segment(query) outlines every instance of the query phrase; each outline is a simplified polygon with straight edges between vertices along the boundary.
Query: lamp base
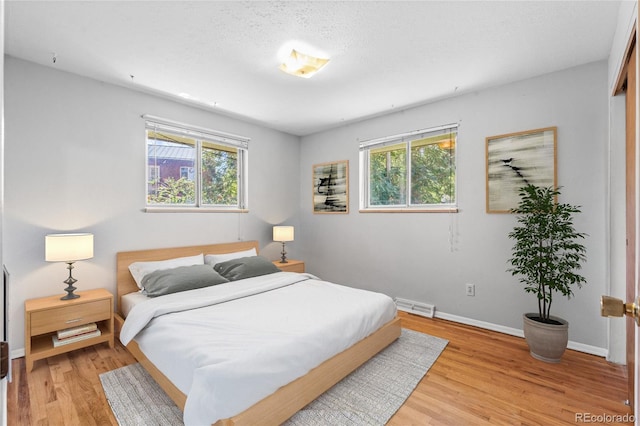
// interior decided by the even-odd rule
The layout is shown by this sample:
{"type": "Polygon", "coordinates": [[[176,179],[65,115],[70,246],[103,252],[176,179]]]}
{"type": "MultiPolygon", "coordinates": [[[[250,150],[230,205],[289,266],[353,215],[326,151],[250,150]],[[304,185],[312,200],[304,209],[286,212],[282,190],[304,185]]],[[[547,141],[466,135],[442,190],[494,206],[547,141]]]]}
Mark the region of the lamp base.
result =
{"type": "Polygon", "coordinates": [[[67,262],[68,265],[67,268],[69,271],[69,276],[64,282],[68,286],[64,289],[68,294],[62,297],[61,296],[61,300],[70,300],[75,299],[80,297],[79,295],[72,293],[77,289],[73,285],[77,280],[72,277],[73,262],[67,262]]]}
{"type": "Polygon", "coordinates": [[[286,258],[285,243],[283,240],[282,244],[281,261],[278,263],[288,263],[287,259],[286,258]]]}
{"type": "Polygon", "coordinates": [[[76,288],[72,286],[71,287],[70,289],[69,287],[65,288],[65,290],[68,294],[60,298],[60,300],[70,300],[75,299],[81,297],[78,295],[73,293],[74,290],[76,290],[76,288]]]}

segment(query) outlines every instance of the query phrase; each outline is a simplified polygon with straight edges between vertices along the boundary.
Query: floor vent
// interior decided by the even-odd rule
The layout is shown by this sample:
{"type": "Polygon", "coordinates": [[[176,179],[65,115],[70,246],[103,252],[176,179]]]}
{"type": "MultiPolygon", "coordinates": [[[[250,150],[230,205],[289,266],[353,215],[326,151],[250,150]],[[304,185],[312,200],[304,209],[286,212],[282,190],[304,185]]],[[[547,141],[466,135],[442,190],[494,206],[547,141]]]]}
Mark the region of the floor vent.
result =
{"type": "Polygon", "coordinates": [[[435,306],[433,305],[400,298],[396,298],[395,301],[398,310],[399,310],[419,315],[430,318],[433,318],[435,310],[435,306]]]}

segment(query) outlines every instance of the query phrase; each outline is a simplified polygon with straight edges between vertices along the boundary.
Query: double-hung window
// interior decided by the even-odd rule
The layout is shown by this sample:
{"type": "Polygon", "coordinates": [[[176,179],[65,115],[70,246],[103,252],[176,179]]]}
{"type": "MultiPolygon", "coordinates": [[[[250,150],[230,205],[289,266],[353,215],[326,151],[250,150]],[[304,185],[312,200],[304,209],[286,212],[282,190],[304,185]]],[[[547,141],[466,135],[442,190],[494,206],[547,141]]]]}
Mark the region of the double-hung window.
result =
{"type": "Polygon", "coordinates": [[[455,211],[457,207],[456,194],[456,162],[457,124],[453,124],[360,142],[360,211],[455,211]]]}
{"type": "Polygon", "coordinates": [[[247,180],[248,146],[249,139],[244,137],[188,125],[165,119],[149,116],[143,116],[146,121],[146,199],[147,210],[171,208],[209,210],[225,210],[234,211],[247,209],[247,180]]]}

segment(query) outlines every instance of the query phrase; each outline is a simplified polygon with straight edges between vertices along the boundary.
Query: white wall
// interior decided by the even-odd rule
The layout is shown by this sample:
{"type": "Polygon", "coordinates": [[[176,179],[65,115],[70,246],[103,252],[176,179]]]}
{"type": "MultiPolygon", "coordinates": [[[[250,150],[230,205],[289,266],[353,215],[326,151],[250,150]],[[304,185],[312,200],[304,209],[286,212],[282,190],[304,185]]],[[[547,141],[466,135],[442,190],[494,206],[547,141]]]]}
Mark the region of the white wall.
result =
{"type": "Polygon", "coordinates": [[[302,138],[300,191],[301,229],[296,231],[302,241],[301,251],[309,272],[328,279],[401,297],[435,304],[438,311],[515,329],[522,329],[521,314],[538,309],[535,297],[524,292],[515,278],[505,271],[512,244],[507,235],[515,223],[515,217],[507,214],[486,214],[485,209],[485,137],[551,126],[558,126],[558,183],[564,187],[561,201],[581,205],[584,213],[576,219],[577,230],[590,234],[586,242],[589,257],[582,271],[589,283],[570,300],[558,298],[553,301],[552,313],[570,321],[570,341],[597,348],[607,348],[607,321],[599,316],[599,297],[606,293],[607,271],[606,186],[607,178],[608,114],[607,63],[603,61],[390,114],[302,138]],[[434,213],[358,213],[358,141],[455,122],[459,122],[458,157],[458,200],[460,211],[456,214],[434,213]],[[314,215],[311,211],[311,168],[314,163],[349,159],[350,169],[350,215],[314,215]],[[465,297],[465,283],[475,283],[476,297],[465,297]]]}
{"type": "MultiPolygon", "coordinates": [[[[76,263],[74,274],[79,290],[102,287],[115,292],[115,254],[119,251],[255,239],[259,240],[265,256],[277,260],[280,247],[271,241],[271,225],[281,223],[297,225],[299,138],[174,102],[8,57],[5,62],[6,163],[5,168],[5,261],[11,273],[11,309],[12,351],[24,347],[24,299],[63,293],[67,271],[64,264],[44,262],[44,234],[71,231],[89,231],[95,234],[95,255],[93,259],[76,263]],[[145,213],[145,143],[144,122],[140,116],[145,113],[200,126],[250,137],[249,168],[249,213],[145,213]]],[[[287,245],[291,258],[296,257],[296,241],[287,245]]]]}

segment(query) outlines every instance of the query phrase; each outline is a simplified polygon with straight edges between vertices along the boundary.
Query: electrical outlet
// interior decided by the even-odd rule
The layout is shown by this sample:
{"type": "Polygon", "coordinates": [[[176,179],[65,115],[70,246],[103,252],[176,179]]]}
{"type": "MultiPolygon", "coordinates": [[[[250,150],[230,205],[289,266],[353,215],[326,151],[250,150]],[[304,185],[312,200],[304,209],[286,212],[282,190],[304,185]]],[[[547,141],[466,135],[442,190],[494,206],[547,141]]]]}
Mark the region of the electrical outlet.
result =
{"type": "Polygon", "coordinates": [[[475,296],[475,284],[466,284],[466,295],[469,296],[475,296]]]}

